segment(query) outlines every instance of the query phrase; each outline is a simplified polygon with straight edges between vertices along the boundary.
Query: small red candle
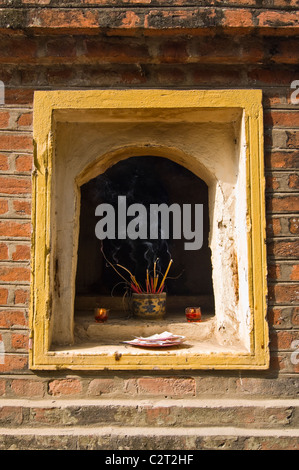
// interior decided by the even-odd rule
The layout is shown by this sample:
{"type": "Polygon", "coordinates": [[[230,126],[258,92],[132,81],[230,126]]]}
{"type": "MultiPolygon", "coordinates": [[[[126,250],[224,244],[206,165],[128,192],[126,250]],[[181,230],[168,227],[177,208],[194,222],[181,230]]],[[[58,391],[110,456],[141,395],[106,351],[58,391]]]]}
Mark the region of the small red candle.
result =
{"type": "Polygon", "coordinates": [[[103,323],[103,322],[107,321],[108,317],[109,310],[108,310],[104,308],[95,308],[95,321],[99,323],[103,323]]]}
{"type": "Polygon", "coordinates": [[[201,308],[199,307],[187,307],[185,311],[187,321],[190,322],[200,322],[201,320],[201,308]]]}

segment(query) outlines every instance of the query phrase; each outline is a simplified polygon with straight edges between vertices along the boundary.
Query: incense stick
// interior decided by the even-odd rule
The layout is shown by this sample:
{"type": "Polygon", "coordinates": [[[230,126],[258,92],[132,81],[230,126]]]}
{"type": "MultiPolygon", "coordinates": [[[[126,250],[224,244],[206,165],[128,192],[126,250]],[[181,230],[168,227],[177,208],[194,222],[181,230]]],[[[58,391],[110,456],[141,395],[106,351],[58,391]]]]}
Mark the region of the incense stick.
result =
{"type": "Polygon", "coordinates": [[[166,271],[162,280],[159,288],[157,292],[158,293],[160,293],[161,289],[164,285],[165,280],[167,276],[169,270],[173,261],[172,259],[171,259],[168,266],[166,271]]]}

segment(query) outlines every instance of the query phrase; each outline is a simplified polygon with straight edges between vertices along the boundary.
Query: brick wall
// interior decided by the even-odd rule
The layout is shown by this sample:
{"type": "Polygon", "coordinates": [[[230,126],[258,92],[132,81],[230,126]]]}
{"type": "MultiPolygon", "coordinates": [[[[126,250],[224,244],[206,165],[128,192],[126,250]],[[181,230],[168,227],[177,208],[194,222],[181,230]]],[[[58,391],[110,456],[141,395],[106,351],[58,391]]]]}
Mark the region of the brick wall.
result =
{"type": "Polygon", "coordinates": [[[0,26],[0,79],[5,83],[5,105],[0,107],[0,338],[5,350],[5,361],[0,361],[0,396],[5,397],[124,396],[132,397],[163,396],[219,396],[225,391],[230,396],[295,396],[298,370],[294,342],[299,340],[299,216],[298,212],[299,106],[291,103],[291,83],[299,78],[298,58],[299,54],[298,1],[281,0],[265,1],[184,1],[184,9],[179,1],[123,2],[119,0],[103,0],[82,6],[79,1],[68,2],[19,0],[14,2],[1,1],[0,26]],[[268,273],[268,318],[270,329],[271,366],[269,371],[248,373],[207,371],[195,373],[129,372],[109,373],[105,372],[75,373],[60,371],[34,373],[28,369],[28,307],[30,283],[31,190],[32,152],[32,107],[34,90],[105,88],[203,88],[262,88],[264,97],[265,161],[266,178],[268,273]],[[37,3],[44,5],[37,10],[37,3]]]}

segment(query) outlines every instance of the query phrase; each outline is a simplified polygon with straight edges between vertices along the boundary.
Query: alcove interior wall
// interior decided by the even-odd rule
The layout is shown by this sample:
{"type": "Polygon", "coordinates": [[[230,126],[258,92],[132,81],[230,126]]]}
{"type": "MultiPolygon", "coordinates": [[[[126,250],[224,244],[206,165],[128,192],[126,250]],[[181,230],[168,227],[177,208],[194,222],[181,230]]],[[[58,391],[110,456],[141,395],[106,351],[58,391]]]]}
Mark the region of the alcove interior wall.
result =
{"type": "Polygon", "coordinates": [[[53,215],[52,238],[51,279],[53,291],[52,305],[55,312],[50,321],[50,344],[68,344],[74,342],[74,309],[76,290],[77,259],[80,227],[80,198],[82,186],[104,172],[119,161],[132,157],[149,156],[168,158],[188,169],[206,183],[209,189],[209,216],[210,222],[209,245],[211,252],[213,288],[214,292],[217,341],[233,345],[236,338],[249,348],[249,309],[247,275],[247,244],[245,164],[245,153],[242,111],[236,108],[218,112],[205,111],[186,113],[183,117],[176,110],[156,111],[156,115],[143,113],[143,119],[128,109],[123,119],[115,109],[109,113],[81,111],[60,111],[55,114],[56,126],[55,152],[53,168],[52,191],[54,196],[51,210],[53,215]]]}

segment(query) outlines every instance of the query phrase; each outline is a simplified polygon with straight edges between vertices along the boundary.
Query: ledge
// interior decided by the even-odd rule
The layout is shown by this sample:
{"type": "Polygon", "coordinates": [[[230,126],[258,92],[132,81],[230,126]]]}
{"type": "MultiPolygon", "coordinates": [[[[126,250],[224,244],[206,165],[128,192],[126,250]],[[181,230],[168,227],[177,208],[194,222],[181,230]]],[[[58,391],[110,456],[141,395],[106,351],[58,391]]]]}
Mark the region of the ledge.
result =
{"type": "Polygon", "coordinates": [[[138,6],[122,7],[123,3],[118,1],[112,3],[107,0],[103,6],[89,7],[65,7],[69,2],[61,2],[59,8],[54,1],[52,6],[37,7],[35,2],[25,6],[16,1],[12,6],[0,9],[0,32],[8,34],[15,32],[29,30],[38,34],[98,34],[102,32],[109,34],[128,35],[141,34],[145,35],[164,34],[179,34],[212,35],[218,32],[250,34],[253,30],[256,34],[267,35],[297,35],[299,28],[299,18],[296,9],[276,9],[258,8],[253,4],[253,8],[213,6],[174,6],[165,8],[159,5],[145,6],[141,1],[138,6]]]}

